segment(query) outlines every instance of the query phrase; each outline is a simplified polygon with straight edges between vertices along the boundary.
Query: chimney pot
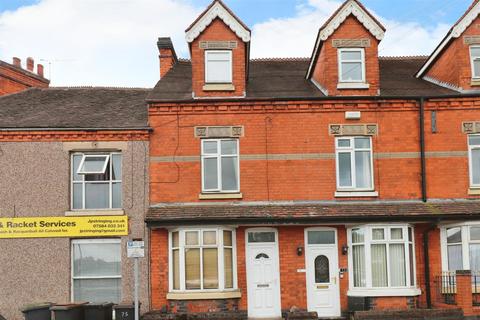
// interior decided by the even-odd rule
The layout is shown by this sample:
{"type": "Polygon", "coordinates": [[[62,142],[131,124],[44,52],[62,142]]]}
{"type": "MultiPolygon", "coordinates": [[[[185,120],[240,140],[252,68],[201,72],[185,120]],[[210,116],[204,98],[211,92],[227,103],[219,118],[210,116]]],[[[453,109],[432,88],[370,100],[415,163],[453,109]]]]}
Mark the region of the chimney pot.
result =
{"type": "Polygon", "coordinates": [[[21,68],[21,59],[17,57],[13,57],[13,65],[17,67],[21,68]]]}
{"type": "Polygon", "coordinates": [[[37,74],[43,78],[44,76],[44,66],[41,64],[37,64],[37,74]]]}
{"type": "Polygon", "coordinates": [[[34,68],[34,59],[30,57],[28,57],[27,60],[27,70],[31,72],[33,72],[34,68]]]}

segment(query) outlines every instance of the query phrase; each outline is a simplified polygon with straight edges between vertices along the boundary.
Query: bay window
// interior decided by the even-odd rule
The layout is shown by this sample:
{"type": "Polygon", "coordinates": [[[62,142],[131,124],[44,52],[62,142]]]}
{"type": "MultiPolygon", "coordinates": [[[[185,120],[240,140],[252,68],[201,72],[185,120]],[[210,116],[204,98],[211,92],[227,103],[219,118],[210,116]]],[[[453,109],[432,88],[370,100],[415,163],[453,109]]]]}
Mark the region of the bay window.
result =
{"type": "Polygon", "coordinates": [[[480,271],[480,223],[476,222],[472,222],[467,224],[463,224],[441,227],[442,251],[442,265],[443,271],[469,270],[476,271],[480,271]]]}
{"type": "MultiPolygon", "coordinates": [[[[415,288],[415,265],[413,231],[412,227],[405,225],[393,225],[389,226],[377,225],[368,225],[349,229],[348,233],[350,250],[349,251],[350,259],[349,257],[352,278],[350,288],[352,293],[379,289],[378,293],[384,292],[387,294],[389,289],[406,289],[415,288]]],[[[409,294],[405,290],[402,294],[409,294]]]]}
{"type": "Polygon", "coordinates": [[[480,188],[480,135],[469,135],[468,138],[469,156],[470,178],[470,186],[474,188],[480,188]]]}
{"type": "Polygon", "coordinates": [[[216,228],[201,228],[197,229],[183,229],[171,231],[169,235],[170,239],[170,291],[220,291],[232,289],[236,288],[236,272],[235,267],[236,263],[235,240],[235,233],[232,229],[216,228]]]}
{"type": "Polygon", "coordinates": [[[201,150],[202,154],[201,158],[202,162],[202,192],[239,192],[239,152],[238,139],[204,139],[201,143],[201,150]]]}
{"type": "Polygon", "coordinates": [[[366,136],[360,136],[358,137],[340,137],[336,138],[336,156],[337,178],[337,190],[342,191],[369,191],[373,190],[373,164],[372,155],[371,138],[366,136]]]}

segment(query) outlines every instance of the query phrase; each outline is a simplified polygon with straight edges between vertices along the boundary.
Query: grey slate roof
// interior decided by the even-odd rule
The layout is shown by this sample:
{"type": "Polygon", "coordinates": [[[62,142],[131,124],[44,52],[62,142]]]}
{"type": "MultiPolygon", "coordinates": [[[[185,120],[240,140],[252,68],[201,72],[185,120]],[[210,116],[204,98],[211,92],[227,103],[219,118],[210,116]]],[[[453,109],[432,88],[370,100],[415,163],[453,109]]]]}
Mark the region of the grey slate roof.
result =
{"type": "MultiPolygon", "coordinates": [[[[250,65],[246,97],[251,99],[260,98],[282,99],[291,98],[314,98],[324,96],[321,91],[305,78],[309,63],[309,59],[298,58],[296,59],[269,59],[251,60],[250,65]]],[[[458,92],[433,84],[424,80],[415,78],[415,74],[428,57],[405,57],[385,58],[381,57],[379,62],[380,70],[380,80],[381,96],[396,96],[400,97],[425,95],[430,96],[451,95],[458,94],[458,92]]],[[[192,100],[191,71],[191,61],[179,61],[156,85],[147,98],[150,101],[183,101],[192,100]]]]}
{"type": "Polygon", "coordinates": [[[19,93],[7,95],[0,97],[0,129],[15,128],[65,128],[96,128],[100,129],[125,128],[148,128],[147,106],[145,100],[150,89],[106,88],[86,87],[82,88],[52,88],[44,89],[32,88],[19,93]]]}

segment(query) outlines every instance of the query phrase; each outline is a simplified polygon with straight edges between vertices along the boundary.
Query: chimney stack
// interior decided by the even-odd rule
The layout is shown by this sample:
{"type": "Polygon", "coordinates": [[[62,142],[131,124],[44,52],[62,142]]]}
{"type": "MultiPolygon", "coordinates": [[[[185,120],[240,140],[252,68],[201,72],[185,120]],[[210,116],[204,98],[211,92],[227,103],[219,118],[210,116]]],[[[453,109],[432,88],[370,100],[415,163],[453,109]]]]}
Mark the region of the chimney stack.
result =
{"type": "Polygon", "coordinates": [[[27,70],[31,72],[33,72],[34,68],[34,59],[30,57],[28,57],[27,60],[27,70]]]}
{"type": "Polygon", "coordinates": [[[177,62],[178,60],[170,37],[160,37],[158,39],[157,46],[159,50],[160,70],[160,79],[166,75],[170,70],[177,62]]]}
{"type": "Polygon", "coordinates": [[[37,64],[37,73],[40,77],[44,78],[44,66],[41,64],[37,64]]]}
{"type": "Polygon", "coordinates": [[[13,64],[16,68],[17,67],[21,68],[21,59],[17,57],[13,57],[13,64]]]}

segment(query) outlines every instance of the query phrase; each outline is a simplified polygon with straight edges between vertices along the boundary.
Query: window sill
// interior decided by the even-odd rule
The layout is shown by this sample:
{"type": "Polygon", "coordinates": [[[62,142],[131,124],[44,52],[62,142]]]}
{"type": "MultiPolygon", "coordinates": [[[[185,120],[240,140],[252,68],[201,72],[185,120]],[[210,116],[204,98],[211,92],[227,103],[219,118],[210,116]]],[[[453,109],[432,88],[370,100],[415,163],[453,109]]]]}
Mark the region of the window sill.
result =
{"type": "Polygon", "coordinates": [[[421,294],[421,290],[417,288],[379,288],[377,289],[350,289],[347,294],[348,296],[361,297],[374,297],[407,296],[417,296],[421,294]]]}
{"type": "Polygon", "coordinates": [[[206,200],[225,199],[241,199],[243,198],[243,194],[241,193],[203,193],[199,194],[199,199],[202,200],[206,200]]]}
{"type": "Polygon", "coordinates": [[[469,187],[468,194],[469,195],[480,195],[480,188],[476,187],[471,187],[470,189],[469,187]]]}
{"type": "Polygon", "coordinates": [[[341,82],[337,84],[337,89],[361,89],[361,90],[370,88],[370,86],[368,83],[364,83],[346,82],[341,82]]]}
{"type": "Polygon", "coordinates": [[[235,87],[234,85],[230,83],[231,84],[205,84],[203,87],[203,91],[235,91],[235,87]]]}
{"type": "Polygon", "coordinates": [[[469,85],[474,86],[480,86],[480,78],[472,78],[471,80],[471,84],[469,85]]]}
{"type": "Polygon", "coordinates": [[[67,211],[65,212],[65,216],[115,216],[124,215],[125,213],[123,209],[87,209],[85,210],[77,210],[67,211]]]}
{"type": "Polygon", "coordinates": [[[334,196],[337,198],[342,198],[363,197],[378,197],[378,192],[376,191],[336,191],[334,196]]]}
{"type": "Polygon", "coordinates": [[[241,293],[238,289],[234,291],[230,291],[210,292],[173,292],[167,293],[167,300],[194,300],[217,299],[224,299],[241,298],[241,293]]]}

